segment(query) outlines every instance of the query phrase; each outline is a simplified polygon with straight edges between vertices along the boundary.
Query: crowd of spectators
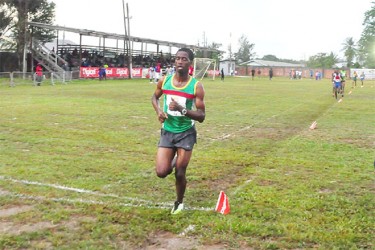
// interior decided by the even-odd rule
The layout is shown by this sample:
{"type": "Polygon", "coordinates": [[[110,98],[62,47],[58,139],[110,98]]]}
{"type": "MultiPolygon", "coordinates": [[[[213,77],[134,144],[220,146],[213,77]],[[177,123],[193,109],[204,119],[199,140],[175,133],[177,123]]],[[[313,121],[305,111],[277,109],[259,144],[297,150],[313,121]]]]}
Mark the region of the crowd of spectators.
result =
{"type": "MultiPolygon", "coordinates": [[[[128,67],[128,55],[126,55],[122,52],[110,51],[99,51],[95,48],[83,48],[81,56],[79,53],[79,48],[71,46],[63,46],[58,50],[58,55],[64,59],[68,64],[64,66],[70,70],[77,69],[80,67],[100,67],[106,64],[110,67],[128,67]]],[[[148,68],[155,65],[160,63],[162,68],[166,68],[169,66],[173,65],[174,58],[169,54],[165,54],[164,55],[162,51],[158,53],[152,53],[143,55],[139,53],[138,55],[132,55],[132,63],[133,67],[139,67],[148,68]]]]}

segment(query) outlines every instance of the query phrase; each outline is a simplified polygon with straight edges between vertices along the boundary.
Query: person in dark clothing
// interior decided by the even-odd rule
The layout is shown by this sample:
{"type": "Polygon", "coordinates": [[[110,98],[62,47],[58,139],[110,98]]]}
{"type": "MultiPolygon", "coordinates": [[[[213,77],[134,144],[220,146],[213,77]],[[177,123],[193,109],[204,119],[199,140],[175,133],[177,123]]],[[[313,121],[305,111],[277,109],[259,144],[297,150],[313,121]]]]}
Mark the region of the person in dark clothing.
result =
{"type": "Polygon", "coordinates": [[[273,70],[274,69],[270,68],[269,73],[269,79],[272,80],[273,74],[273,70]]]}
{"type": "Polygon", "coordinates": [[[255,73],[255,69],[254,68],[251,70],[252,80],[254,80],[255,73]]]}
{"type": "Polygon", "coordinates": [[[221,81],[225,81],[224,80],[225,75],[224,77],[224,71],[222,67],[221,72],[221,81]]]}

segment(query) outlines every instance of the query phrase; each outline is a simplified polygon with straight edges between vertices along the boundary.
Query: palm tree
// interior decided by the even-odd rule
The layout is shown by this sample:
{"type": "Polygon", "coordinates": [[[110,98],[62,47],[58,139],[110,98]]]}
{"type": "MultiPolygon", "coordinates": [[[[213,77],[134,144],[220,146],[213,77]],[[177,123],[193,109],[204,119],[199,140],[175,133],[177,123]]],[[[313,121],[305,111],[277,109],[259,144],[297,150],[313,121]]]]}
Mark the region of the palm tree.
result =
{"type": "Polygon", "coordinates": [[[344,51],[344,53],[347,63],[347,67],[351,67],[353,65],[353,61],[356,56],[357,56],[358,50],[354,40],[352,37],[348,37],[342,45],[343,45],[343,49],[340,51],[344,51]]]}

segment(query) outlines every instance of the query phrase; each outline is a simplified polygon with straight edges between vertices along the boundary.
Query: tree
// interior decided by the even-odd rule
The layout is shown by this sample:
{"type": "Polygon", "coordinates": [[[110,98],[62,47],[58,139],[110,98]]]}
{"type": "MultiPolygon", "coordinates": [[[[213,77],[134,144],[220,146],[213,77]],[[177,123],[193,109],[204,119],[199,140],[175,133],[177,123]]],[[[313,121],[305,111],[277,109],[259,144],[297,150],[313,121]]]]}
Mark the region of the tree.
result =
{"type": "Polygon", "coordinates": [[[280,61],[280,59],[279,59],[274,55],[267,55],[263,56],[262,60],[275,61],[280,61]]]}
{"type": "Polygon", "coordinates": [[[10,24],[10,30],[16,42],[16,49],[19,59],[19,66],[21,66],[21,59],[23,56],[24,51],[26,42],[30,37],[31,32],[34,38],[39,40],[43,43],[50,41],[55,37],[52,30],[40,28],[32,28],[26,23],[29,21],[36,22],[40,22],[46,24],[52,24],[54,17],[55,4],[46,0],[3,0],[0,4],[0,9],[8,9],[12,15],[11,14],[12,20],[10,24]]]}
{"type": "Polygon", "coordinates": [[[213,42],[206,47],[209,49],[205,50],[200,50],[196,51],[195,56],[195,57],[200,58],[209,58],[214,59],[219,62],[222,52],[219,51],[221,44],[213,42]]]}
{"type": "Polygon", "coordinates": [[[6,34],[10,27],[10,24],[12,20],[11,14],[8,9],[2,8],[0,10],[0,36],[6,34]]]}
{"type": "Polygon", "coordinates": [[[336,55],[332,52],[325,58],[324,59],[323,64],[323,68],[332,68],[338,61],[338,56],[336,55]]]}
{"type": "Polygon", "coordinates": [[[8,34],[11,27],[12,17],[12,13],[7,9],[0,6],[0,49],[12,49],[13,46],[11,45],[16,44],[7,36],[10,34],[8,34]]]}
{"type": "Polygon", "coordinates": [[[352,67],[353,65],[353,61],[356,55],[358,50],[357,50],[354,39],[351,37],[347,38],[343,44],[344,47],[343,47],[342,51],[344,51],[344,53],[347,63],[347,67],[352,67]]]}
{"type": "Polygon", "coordinates": [[[365,26],[363,31],[362,32],[361,37],[358,43],[358,60],[365,66],[369,68],[375,68],[375,54],[374,50],[375,44],[375,2],[372,3],[374,4],[372,7],[369,11],[365,12],[365,16],[363,24],[365,26]]]}
{"type": "Polygon", "coordinates": [[[307,66],[311,68],[332,68],[333,65],[338,62],[338,57],[332,52],[328,55],[325,53],[319,53],[316,55],[310,57],[307,63],[307,66]]]}
{"type": "Polygon", "coordinates": [[[240,47],[237,53],[234,54],[235,58],[237,62],[241,63],[249,61],[253,58],[255,57],[255,53],[253,51],[255,44],[249,42],[246,36],[244,35],[242,35],[239,40],[239,43],[240,47]]]}

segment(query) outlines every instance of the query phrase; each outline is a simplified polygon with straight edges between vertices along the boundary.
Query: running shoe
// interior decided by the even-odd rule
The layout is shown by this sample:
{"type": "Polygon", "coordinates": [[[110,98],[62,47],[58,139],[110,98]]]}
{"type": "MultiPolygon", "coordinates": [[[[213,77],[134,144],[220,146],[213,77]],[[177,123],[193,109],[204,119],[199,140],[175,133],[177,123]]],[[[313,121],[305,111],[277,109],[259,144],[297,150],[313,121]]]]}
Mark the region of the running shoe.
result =
{"type": "Polygon", "coordinates": [[[174,203],[174,205],[171,211],[171,214],[176,214],[180,213],[183,209],[184,207],[183,203],[181,203],[177,201],[174,203]]]}

